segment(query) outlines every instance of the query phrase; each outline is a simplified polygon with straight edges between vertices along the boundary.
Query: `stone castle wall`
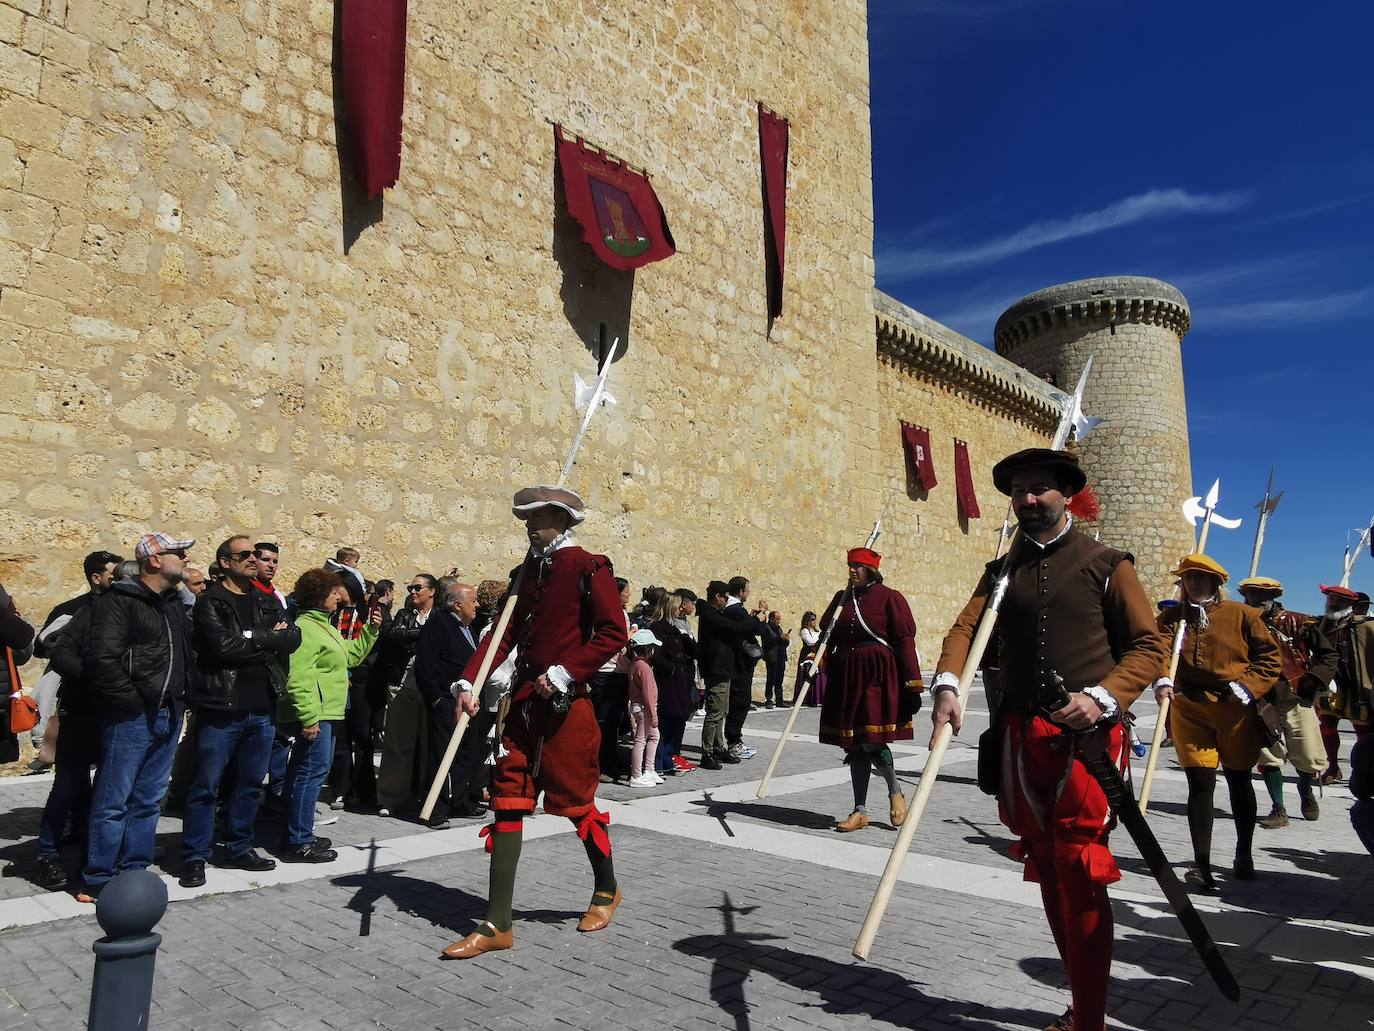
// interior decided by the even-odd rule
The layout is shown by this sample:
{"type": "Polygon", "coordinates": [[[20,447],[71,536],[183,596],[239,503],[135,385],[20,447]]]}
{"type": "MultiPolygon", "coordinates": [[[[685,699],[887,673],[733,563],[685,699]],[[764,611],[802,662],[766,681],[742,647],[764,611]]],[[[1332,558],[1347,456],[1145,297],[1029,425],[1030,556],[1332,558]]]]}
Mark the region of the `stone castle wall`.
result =
{"type": "Polygon", "coordinates": [[[752,573],[769,601],[797,610],[835,579],[800,557],[849,543],[874,510],[877,415],[852,403],[876,394],[866,7],[861,1],[754,8],[727,0],[655,5],[602,1],[411,4],[401,183],[376,207],[351,192],[334,143],[333,4],[325,0],[0,0],[0,576],[31,613],[80,587],[79,558],[95,546],[124,552],[151,525],[195,535],[201,562],[231,530],[281,541],[285,582],[345,542],[361,548],[365,570],[380,575],[456,566],[470,578],[503,574],[522,550],[508,502],[516,485],[555,480],[575,429],[571,374],[595,375],[598,339],[629,344],[610,385],[618,404],[597,418],[571,481],[595,510],[581,537],[634,581],[703,586],[709,576],[752,573]],[[602,267],[580,241],[555,188],[553,120],[650,172],[677,240],[678,255],[627,276],[602,267]],[[756,101],[791,119],[786,311],[767,334],[756,101]]]}
{"type": "Polygon", "coordinates": [[[328,0],[0,0],[0,578],[34,619],[79,588],[81,556],[99,546],[125,554],[150,526],[195,535],[202,564],[231,531],[281,542],[284,584],[344,543],[358,547],[372,576],[457,569],[472,580],[505,574],[523,549],[508,503],[516,486],[555,480],[573,434],[572,373],[591,379],[605,346],[622,341],[610,388],[618,403],[599,414],[571,479],[593,511],[580,536],[633,582],[692,586],[743,572],[793,627],[804,608],[821,608],[844,579],[843,549],[862,542],[888,494],[894,495],[881,545],[888,582],[913,598],[926,662],[995,547],[1006,505],[989,480],[997,457],[1048,440],[1057,415],[1046,384],[990,351],[874,292],[866,8],[860,0],[754,9],[728,0],[653,5],[601,0],[478,2],[410,6],[401,181],[380,203],[362,199],[335,144],[334,5],[328,0]],[[584,246],[556,188],[552,120],[650,172],[678,245],[676,256],[629,274],[610,271],[584,246]],[[791,121],[785,312],[768,331],[756,103],[761,100],[791,121]],[[898,420],[931,427],[940,485],[926,498],[906,487],[898,420]],[[962,526],[955,511],[952,437],[967,439],[983,517],[962,526]]]}
{"type": "Polygon", "coordinates": [[[1184,296],[1166,283],[1145,277],[1115,277],[1080,281],[1039,291],[1013,305],[998,321],[995,336],[998,351],[1037,376],[1049,377],[1070,393],[1090,356],[1094,362],[1085,391],[1087,414],[1106,417],[1104,423],[1088,435],[1079,449],[1081,460],[1102,501],[1101,540],[1134,553],[1147,592],[1156,599],[1172,595],[1176,579],[1167,574],[1193,547],[1194,535],[1180,508],[1191,492],[1190,452],[1180,342],[1190,325],[1190,311],[1184,296]]]}

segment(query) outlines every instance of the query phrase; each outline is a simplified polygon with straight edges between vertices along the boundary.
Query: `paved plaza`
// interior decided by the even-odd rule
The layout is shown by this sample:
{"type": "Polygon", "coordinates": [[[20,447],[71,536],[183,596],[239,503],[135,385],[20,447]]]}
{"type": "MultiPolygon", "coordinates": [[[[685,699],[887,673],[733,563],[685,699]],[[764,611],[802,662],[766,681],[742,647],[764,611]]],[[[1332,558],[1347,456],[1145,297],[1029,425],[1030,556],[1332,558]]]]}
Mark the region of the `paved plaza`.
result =
{"type": "MultiPolygon", "coordinates": [[[[349,811],[327,830],[341,856],[329,866],[284,866],[265,876],[210,869],[206,887],[187,892],[168,877],[173,902],[162,922],[152,1028],[635,1028],[1044,1028],[1069,1001],[1034,885],[1023,882],[993,804],[974,784],[974,743],[987,718],[977,692],[963,733],[952,748],[869,962],[852,958],[854,940],[893,840],[879,779],[870,790],[875,826],[851,836],[830,829],[849,809],[850,789],[839,750],[816,744],[816,709],[804,709],[766,801],[755,799],[758,780],[785,724],[786,711],[755,711],[745,732],[758,757],[719,772],[695,771],[650,792],[604,785],[624,903],[608,931],[582,936],[573,929],[592,892],[585,857],[568,821],[541,815],[528,821],[516,897],[516,948],[466,963],[440,963],[436,954],[483,914],[487,863],[475,820],[441,831],[349,811]]],[[[1349,795],[1341,786],[1326,791],[1320,822],[1256,833],[1258,880],[1224,883],[1220,897],[1197,902],[1243,988],[1238,1005],[1224,999],[1209,980],[1123,830],[1112,839],[1126,877],[1112,889],[1117,927],[1110,1027],[1153,1031],[1367,1029],[1374,1013],[1374,860],[1362,850],[1348,823],[1349,795]]],[[[49,779],[29,776],[0,782],[0,1029],[71,1029],[85,1021],[97,928],[92,909],[31,884],[33,839],[49,779]]],[[[1169,754],[1157,780],[1150,823],[1179,867],[1188,854],[1183,780],[1169,754]]],[[[908,794],[926,759],[922,743],[894,748],[908,794]]],[[[1219,813],[1213,850],[1221,873],[1228,871],[1234,830],[1219,813]]],[[[159,829],[169,868],[176,870],[180,822],[168,817],[159,829]]],[[[1141,704],[1146,737],[1155,710],[1141,704]]],[[[264,844],[274,844],[273,825],[263,822],[264,844]]]]}

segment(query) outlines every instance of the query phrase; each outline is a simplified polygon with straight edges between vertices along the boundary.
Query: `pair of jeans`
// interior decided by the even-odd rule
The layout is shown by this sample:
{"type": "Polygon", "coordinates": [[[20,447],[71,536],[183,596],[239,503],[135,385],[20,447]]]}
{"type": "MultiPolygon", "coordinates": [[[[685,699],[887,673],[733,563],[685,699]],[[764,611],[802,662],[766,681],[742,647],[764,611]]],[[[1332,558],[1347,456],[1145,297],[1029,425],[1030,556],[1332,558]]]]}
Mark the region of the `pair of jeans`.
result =
{"type": "Polygon", "coordinates": [[[634,741],[631,754],[630,773],[632,777],[638,777],[643,774],[646,762],[650,769],[654,769],[660,738],[660,728],[654,725],[649,713],[640,703],[631,703],[631,716],[634,726],[634,741]]]}
{"type": "Polygon", "coordinates": [[[317,736],[311,741],[301,736],[301,724],[295,724],[291,729],[294,739],[284,780],[283,805],[287,825],[286,844],[292,847],[307,844],[314,840],[315,806],[333,758],[335,725],[327,721],[319,721],[317,736]]]}
{"type": "Polygon", "coordinates": [[[196,775],[188,791],[183,824],[182,852],[184,861],[208,860],[211,855],[214,833],[216,804],[220,795],[221,781],[228,775],[233,785],[224,820],[225,857],[237,858],[254,846],[253,828],[261,798],[261,786],[268,764],[275,732],[275,722],[271,714],[253,714],[202,710],[196,714],[196,775]]]}
{"type": "Polygon", "coordinates": [[[688,717],[682,716],[660,714],[660,739],[654,766],[659,773],[674,768],[672,757],[681,753],[682,740],[688,717]]]}
{"type": "Polygon", "coordinates": [[[38,842],[38,856],[50,857],[58,855],[64,830],[69,820],[75,834],[84,840],[87,834],[92,793],[91,767],[99,762],[101,750],[101,725],[99,716],[92,712],[76,710],[62,713],[54,761],[54,779],[40,819],[38,842]]]}
{"type": "Polygon", "coordinates": [[[285,778],[291,747],[291,738],[279,730],[275,733],[270,752],[267,776],[267,788],[269,793],[279,799],[283,796],[285,778]]]}
{"type": "Polygon", "coordinates": [[[726,680],[715,683],[708,683],[706,693],[706,709],[702,733],[702,757],[726,750],[724,726],[730,701],[731,682],[726,680]]]}
{"type": "Polygon", "coordinates": [[[101,732],[100,767],[92,795],[87,863],[82,877],[88,887],[99,888],[124,869],[145,869],[153,860],[160,802],[166,790],[180,729],[180,714],[164,708],[155,711],[113,715],[104,722],[101,732]]]}
{"type": "Polygon", "coordinates": [[[765,662],[766,674],[765,702],[773,702],[780,706],[784,705],[783,686],[785,663],[781,662],[765,662]]]}

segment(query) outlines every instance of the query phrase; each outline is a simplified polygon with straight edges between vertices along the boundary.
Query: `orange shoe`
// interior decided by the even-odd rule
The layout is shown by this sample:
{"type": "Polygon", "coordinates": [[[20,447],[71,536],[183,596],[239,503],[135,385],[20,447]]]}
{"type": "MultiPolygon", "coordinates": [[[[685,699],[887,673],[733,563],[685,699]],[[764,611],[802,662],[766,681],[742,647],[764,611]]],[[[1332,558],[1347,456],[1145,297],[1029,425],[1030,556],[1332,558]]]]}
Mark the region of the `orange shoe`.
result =
{"type": "Polygon", "coordinates": [[[579,932],[593,932],[603,929],[611,923],[615,913],[622,901],[622,894],[618,885],[613,898],[609,904],[601,905],[592,903],[576,927],[579,932]]]}
{"type": "Polygon", "coordinates": [[[479,929],[442,950],[440,958],[444,960],[462,960],[474,958],[488,952],[511,949],[513,945],[513,932],[510,928],[503,932],[496,929],[491,923],[484,921],[483,926],[490,928],[493,933],[489,935],[485,934],[479,929]]]}
{"type": "Polygon", "coordinates": [[[906,800],[903,794],[898,793],[890,795],[890,823],[895,827],[901,827],[908,814],[908,808],[906,800]]]}
{"type": "Polygon", "coordinates": [[[856,811],[851,813],[849,817],[836,825],[835,830],[842,833],[846,833],[855,831],[869,827],[869,820],[867,814],[856,811]]]}

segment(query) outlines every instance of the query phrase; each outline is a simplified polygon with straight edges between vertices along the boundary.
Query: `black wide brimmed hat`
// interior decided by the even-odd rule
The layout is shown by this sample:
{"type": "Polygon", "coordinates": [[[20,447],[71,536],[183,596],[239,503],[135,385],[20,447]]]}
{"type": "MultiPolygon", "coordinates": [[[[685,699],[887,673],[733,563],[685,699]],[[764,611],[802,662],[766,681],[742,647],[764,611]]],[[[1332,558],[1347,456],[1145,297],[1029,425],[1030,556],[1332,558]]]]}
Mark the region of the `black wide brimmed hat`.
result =
{"type": "Polygon", "coordinates": [[[1087,478],[1075,457],[1067,452],[1043,448],[1029,448],[1004,458],[993,467],[992,475],[994,483],[999,491],[1008,496],[1012,494],[1011,481],[1013,474],[1023,469],[1034,467],[1052,469],[1065,495],[1077,494],[1087,484],[1087,478]]]}

